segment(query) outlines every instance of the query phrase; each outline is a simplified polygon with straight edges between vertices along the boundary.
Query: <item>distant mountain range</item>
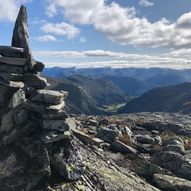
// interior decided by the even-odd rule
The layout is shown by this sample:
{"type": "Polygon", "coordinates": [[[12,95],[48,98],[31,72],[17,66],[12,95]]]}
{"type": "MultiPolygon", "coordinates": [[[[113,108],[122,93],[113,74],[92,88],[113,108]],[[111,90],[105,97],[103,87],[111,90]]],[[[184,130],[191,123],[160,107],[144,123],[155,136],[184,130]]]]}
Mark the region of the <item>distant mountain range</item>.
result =
{"type": "Polygon", "coordinates": [[[149,91],[141,96],[132,100],[126,104],[123,108],[119,110],[119,113],[125,113],[146,112],[177,112],[190,113],[191,111],[191,83],[182,83],[182,84],[166,87],[157,88],[149,91]]]}
{"type": "MultiPolygon", "coordinates": [[[[185,82],[191,82],[191,70],[178,70],[170,69],[152,68],[146,69],[148,68],[112,68],[108,67],[98,68],[74,68],[76,67],[69,68],[65,68],[55,67],[53,68],[46,68],[43,74],[48,77],[60,79],[67,79],[68,77],[78,75],[88,77],[92,79],[103,79],[112,81],[112,82],[126,94],[133,96],[139,96],[148,91],[154,88],[159,87],[174,85],[185,82]]],[[[78,81],[78,86],[80,83],[78,81]]]]}
{"type": "Polygon", "coordinates": [[[129,99],[127,95],[119,88],[113,83],[109,80],[103,79],[91,79],[91,78],[78,75],[74,75],[76,76],[71,76],[66,79],[60,79],[48,78],[48,82],[50,83],[49,89],[58,90],[62,90],[67,91],[69,92],[69,96],[66,100],[67,111],[70,113],[83,114],[109,114],[110,112],[107,108],[107,107],[116,106],[119,104],[126,103],[129,99]]]}
{"type": "Polygon", "coordinates": [[[50,89],[69,91],[69,96],[66,102],[68,113],[89,114],[109,114],[117,112],[121,113],[142,112],[182,112],[187,113],[191,112],[191,70],[179,70],[155,68],[147,69],[130,68],[126,69],[100,68],[87,69],[67,68],[47,68],[44,73],[44,75],[49,77],[50,89]]]}

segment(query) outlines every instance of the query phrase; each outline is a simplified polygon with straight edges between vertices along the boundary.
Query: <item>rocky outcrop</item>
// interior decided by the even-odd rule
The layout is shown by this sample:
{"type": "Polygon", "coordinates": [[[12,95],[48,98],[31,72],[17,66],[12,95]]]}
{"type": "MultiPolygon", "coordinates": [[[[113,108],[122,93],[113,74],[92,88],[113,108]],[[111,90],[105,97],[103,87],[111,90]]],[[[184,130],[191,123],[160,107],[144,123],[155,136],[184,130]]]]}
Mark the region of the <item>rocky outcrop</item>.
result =
{"type": "Polygon", "coordinates": [[[24,50],[24,55],[27,59],[31,59],[31,52],[29,44],[29,36],[28,21],[27,12],[25,7],[23,6],[21,6],[18,16],[16,20],[14,31],[13,30],[12,45],[14,47],[23,48],[24,50]]]}
{"type": "Polygon", "coordinates": [[[191,189],[191,181],[186,180],[184,179],[171,176],[158,174],[155,174],[154,176],[154,180],[159,187],[164,190],[168,190],[175,191],[179,190],[184,191],[190,191],[191,189]]]}
{"type": "Polygon", "coordinates": [[[32,59],[29,44],[29,37],[27,19],[26,8],[22,6],[18,15],[13,34],[13,40],[12,45],[15,47],[1,46],[0,49],[0,104],[1,113],[0,136],[0,152],[4,154],[0,158],[0,183],[2,191],[17,191],[24,190],[28,191],[33,189],[45,179],[50,177],[54,173],[59,176],[68,181],[79,179],[84,170],[84,166],[80,154],[76,148],[76,142],[71,140],[71,128],[68,115],[64,112],[64,100],[67,96],[67,92],[46,90],[44,88],[48,85],[45,78],[41,77],[39,73],[45,67],[42,63],[32,59]]]}

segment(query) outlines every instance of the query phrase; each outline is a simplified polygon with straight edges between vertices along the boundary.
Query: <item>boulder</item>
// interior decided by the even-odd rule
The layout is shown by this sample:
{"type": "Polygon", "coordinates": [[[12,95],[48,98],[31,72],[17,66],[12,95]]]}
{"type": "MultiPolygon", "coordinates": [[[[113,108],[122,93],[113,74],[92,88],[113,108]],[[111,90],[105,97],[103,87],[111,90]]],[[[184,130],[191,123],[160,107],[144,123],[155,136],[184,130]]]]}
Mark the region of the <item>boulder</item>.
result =
{"type": "Polygon", "coordinates": [[[143,144],[154,144],[155,143],[155,139],[153,138],[149,135],[135,135],[135,140],[140,143],[143,144]]]}
{"type": "Polygon", "coordinates": [[[0,106],[2,109],[6,107],[8,107],[8,105],[13,96],[18,90],[24,86],[24,84],[20,82],[9,82],[9,84],[0,83],[0,106]]]}
{"type": "Polygon", "coordinates": [[[177,191],[190,191],[191,189],[191,181],[184,179],[172,176],[161,174],[154,174],[154,178],[153,179],[154,181],[160,189],[164,190],[177,191]]]}
{"type": "Polygon", "coordinates": [[[134,166],[133,164],[134,169],[138,174],[139,175],[147,178],[148,179],[152,179],[153,175],[157,173],[158,174],[174,175],[171,172],[165,169],[164,169],[157,165],[149,162],[145,160],[142,159],[144,158],[138,158],[136,162],[135,160],[134,166]]]}
{"type": "Polygon", "coordinates": [[[175,145],[169,144],[171,145],[168,145],[164,147],[163,146],[163,151],[171,151],[176,152],[182,155],[186,154],[185,153],[185,151],[184,146],[180,145],[175,145]]]}
{"type": "Polygon", "coordinates": [[[98,138],[93,138],[86,134],[76,129],[74,129],[72,130],[75,136],[84,143],[87,144],[95,145],[97,146],[101,146],[101,145],[104,141],[98,138]]]}
{"type": "Polygon", "coordinates": [[[47,156],[47,153],[43,145],[37,145],[35,141],[34,140],[29,143],[24,142],[20,141],[22,142],[17,141],[17,144],[15,144],[10,147],[11,146],[6,146],[0,147],[1,156],[0,159],[0,179],[1,191],[19,191],[21,190],[30,191],[44,178],[50,176],[50,168],[47,156]],[[24,146],[28,153],[28,155],[23,148],[24,146]]]}
{"type": "Polygon", "coordinates": [[[21,90],[19,90],[15,93],[14,94],[11,99],[8,106],[10,108],[14,108],[18,106],[24,102],[25,100],[25,92],[24,91],[20,89],[21,90]]]}
{"type": "Polygon", "coordinates": [[[56,105],[62,103],[64,100],[68,95],[68,93],[63,91],[59,91],[45,90],[37,90],[36,94],[35,95],[31,100],[35,102],[38,102],[51,104],[56,105]]]}
{"type": "Polygon", "coordinates": [[[158,153],[157,153],[152,156],[151,158],[151,162],[160,166],[163,168],[164,168],[171,171],[174,174],[183,178],[185,178],[191,180],[191,160],[183,156],[178,153],[170,151],[163,151],[158,153]]]}
{"type": "Polygon", "coordinates": [[[80,179],[80,178],[83,174],[85,169],[84,166],[82,157],[80,153],[76,148],[74,139],[73,141],[68,141],[68,142],[65,146],[65,148],[59,149],[57,149],[57,151],[51,154],[51,161],[58,175],[59,175],[65,179],[66,180],[71,181],[75,181],[80,179]]]}
{"type": "Polygon", "coordinates": [[[112,144],[112,148],[114,151],[126,154],[130,153],[135,154],[137,154],[138,153],[136,149],[130,146],[129,146],[122,142],[117,140],[115,140],[112,144]]]}
{"type": "Polygon", "coordinates": [[[93,126],[97,126],[98,125],[98,121],[97,121],[93,119],[89,119],[88,121],[88,125],[93,126]]]}
{"type": "Polygon", "coordinates": [[[117,137],[119,133],[118,131],[114,130],[104,127],[101,128],[100,127],[96,136],[97,137],[109,143],[111,143],[116,140],[117,137]]]}
{"type": "Polygon", "coordinates": [[[184,154],[185,152],[184,143],[182,139],[178,137],[172,137],[168,138],[167,137],[164,141],[163,139],[163,147],[164,145],[163,150],[166,151],[172,151],[176,152],[180,154],[184,154]]]}

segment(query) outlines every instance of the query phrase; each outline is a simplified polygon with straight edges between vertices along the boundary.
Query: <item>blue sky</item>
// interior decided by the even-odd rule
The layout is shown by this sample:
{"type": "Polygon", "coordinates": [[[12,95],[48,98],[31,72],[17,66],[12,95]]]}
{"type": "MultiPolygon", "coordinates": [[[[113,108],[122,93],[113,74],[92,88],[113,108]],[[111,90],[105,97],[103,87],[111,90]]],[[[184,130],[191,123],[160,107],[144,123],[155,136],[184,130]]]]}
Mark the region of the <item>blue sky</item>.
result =
{"type": "Polygon", "coordinates": [[[30,39],[34,57],[39,60],[43,61],[47,67],[58,66],[67,67],[71,66],[82,67],[101,67],[105,66],[120,67],[156,67],[185,68],[191,68],[191,0],[108,0],[15,0],[0,0],[0,44],[5,45],[9,45],[11,41],[12,32],[20,4],[26,4],[29,17],[30,39]]]}

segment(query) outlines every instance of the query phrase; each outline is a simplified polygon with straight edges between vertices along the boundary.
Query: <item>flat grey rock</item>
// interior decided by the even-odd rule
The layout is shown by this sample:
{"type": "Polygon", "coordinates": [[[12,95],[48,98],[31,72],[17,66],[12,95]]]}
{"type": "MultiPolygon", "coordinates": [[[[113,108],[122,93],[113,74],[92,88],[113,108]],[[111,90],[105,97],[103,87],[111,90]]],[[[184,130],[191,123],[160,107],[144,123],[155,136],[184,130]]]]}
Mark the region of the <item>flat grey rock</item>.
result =
{"type": "Polygon", "coordinates": [[[61,133],[62,132],[52,131],[51,132],[45,133],[41,138],[42,141],[47,144],[48,143],[52,143],[62,141],[68,139],[71,135],[70,131],[65,131],[61,133]]]}
{"type": "Polygon", "coordinates": [[[24,70],[24,67],[14,65],[0,64],[0,72],[14,73],[17,74],[23,74],[24,70]]]}
{"type": "Polygon", "coordinates": [[[61,132],[68,131],[70,128],[68,124],[66,124],[64,120],[44,120],[43,123],[43,129],[50,130],[60,131],[61,132]]]}
{"type": "Polygon", "coordinates": [[[18,58],[4,57],[0,56],[0,64],[4,64],[11,65],[21,66],[24,67],[27,61],[27,59],[25,58],[18,58]]]}
{"type": "Polygon", "coordinates": [[[164,151],[157,153],[152,156],[151,158],[151,162],[160,166],[161,167],[166,169],[170,171],[176,175],[180,177],[185,178],[189,180],[191,180],[191,160],[183,156],[176,152],[170,151],[164,151]]]}
{"type": "Polygon", "coordinates": [[[7,57],[20,58],[24,58],[24,49],[22,48],[13,47],[9,46],[0,46],[0,55],[3,56],[7,57]]]}
{"type": "Polygon", "coordinates": [[[0,86],[6,86],[12,88],[20,89],[24,87],[24,83],[22,82],[13,82],[15,81],[1,82],[0,80],[0,86]]]}
{"type": "Polygon", "coordinates": [[[41,77],[37,74],[25,73],[23,76],[23,80],[24,84],[28,87],[31,87],[39,89],[45,88],[47,86],[47,82],[46,78],[41,77]]]}
{"type": "Polygon", "coordinates": [[[36,95],[30,100],[37,102],[52,104],[56,104],[55,105],[62,103],[64,100],[68,95],[68,93],[63,91],[59,91],[47,90],[37,90],[36,95]]]}
{"type": "Polygon", "coordinates": [[[45,113],[45,115],[50,112],[50,113],[55,114],[64,108],[65,104],[65,102],[60,103],[62,104],[56,105],[50,105],[50,106],[43,104],[36,103],[31,101],[27,100],[23,105],[25,108],[31,111],[37,112],[38,113],[43,116],[45,113]]]}
{"type": "Polygon", "coordinates": [[[137,150],[130,146],[125,144],[125,143],[122,142],[118,140],[117,140],[112,143],[112,147],[115,151],[126,154],[130,153],[137,154],[138,153],[137,150]]]}
{"type": "Polygon", "coordinates": [[[179,190],[186,191],[190,191],[191,189],[191,181],[184,179],[180,178],[167,175],[159,174],[154,174],[154,181],[159,187],[160,188],[164,190],[179,191],[179,190]]]}
{"type": "Polygon", "coordinates": [[[22,81],[22,75],[20,74],[11,73],[5,72],[0,72],[0,78],[1,78],[8,81],[22,81]]]}

